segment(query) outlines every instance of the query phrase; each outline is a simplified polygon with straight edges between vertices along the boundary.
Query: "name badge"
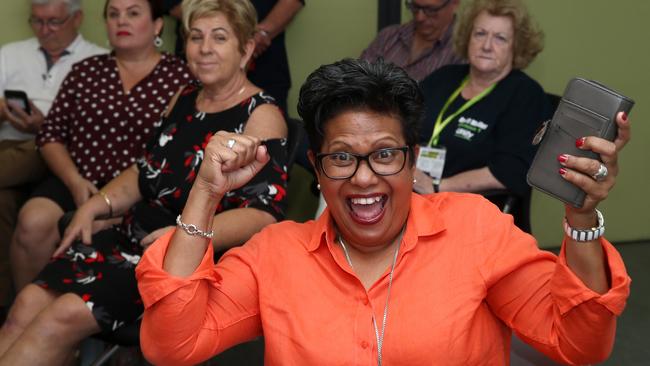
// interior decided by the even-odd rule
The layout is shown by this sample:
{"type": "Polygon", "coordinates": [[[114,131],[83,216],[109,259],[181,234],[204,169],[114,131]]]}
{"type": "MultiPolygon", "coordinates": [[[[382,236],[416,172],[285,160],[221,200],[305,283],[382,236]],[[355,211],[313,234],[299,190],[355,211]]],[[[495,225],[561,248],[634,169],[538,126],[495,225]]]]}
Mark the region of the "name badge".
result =
{"type": "Polygon", "coordinates": [[[433,178],[434,184],[440,184],[442,177],[446,156],[446,149],[440,146],[434,147],[421,146],[419,152],[416,167],[426,173],[433,178]]]}

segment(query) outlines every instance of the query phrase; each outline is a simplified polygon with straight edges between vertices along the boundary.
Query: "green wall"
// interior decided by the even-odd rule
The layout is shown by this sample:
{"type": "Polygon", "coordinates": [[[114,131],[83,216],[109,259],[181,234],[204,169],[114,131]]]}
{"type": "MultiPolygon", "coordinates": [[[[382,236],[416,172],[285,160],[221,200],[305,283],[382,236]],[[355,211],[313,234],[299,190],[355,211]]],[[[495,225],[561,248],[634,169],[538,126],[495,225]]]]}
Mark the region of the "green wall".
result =
{"type": "MultiPolygon", "coordinates": [[[[574,76],[596,79],[635,99],[637,103],[631,115],[634,128],[634,137],[621,156],[621,172],[617,186],[602,206],[606,221],[608,239],[615,241],[650,239],[650,221],[647,213],[650,208],[650,195],[647,189],[650,178],[650,149],[647,142],[650,138],[650,94],[644,86],[650,85],[650,74],[644,66],[650,59],[650,49],[645,38],[647,32],[643,27],[650,12],[650,2],[634,0],[609,1],[601,0],[527,0],[531,12],[546,33],[546,49],[526,71],[550,92],[561,94],[567,81],[574,76]]],[[[298,15],[288,29],[287,40],[294,86],[289,97],[290,112],[294,117],[298,90],[307,75],[317,67],[344,57],[356,57],[373,38],[376,31],[377,0],[308,0],[307,5],[298,15]]],[[[533,203],[533,220],[534,232],[543,246],[557,245],[562,235],[560,221],[564,207],[558,202],[535,192],[533,203]]],[[[0,44],[30,36],[30,30],[27,23],[29,0],[4,0],[0,6],[0,44]]],[[[89,39],[101,45],[106,45],[105,29],[101,18],[102,0],[84,0],[85,18],[82,33],[89,39]]],[[[166,22],[165,49],[172,47],[173,24],[166,22]]]]}

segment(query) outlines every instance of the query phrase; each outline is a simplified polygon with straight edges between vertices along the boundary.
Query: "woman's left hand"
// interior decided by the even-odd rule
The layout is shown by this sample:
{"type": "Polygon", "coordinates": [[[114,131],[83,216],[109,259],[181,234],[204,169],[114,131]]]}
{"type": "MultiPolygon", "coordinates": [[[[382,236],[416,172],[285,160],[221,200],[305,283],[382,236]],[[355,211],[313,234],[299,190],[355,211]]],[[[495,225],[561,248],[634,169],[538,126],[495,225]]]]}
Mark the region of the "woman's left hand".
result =
{"type": "Polygon", "coordinates": [[[576,141],[576,145],[582,150],[590,150],[600,155],[601,162],[595,159],[573,156],[566,154],[557,158],[564,167],[560,172],[565,179],[585,191],[586,197],[582,208],[576,208],[566,204],[566,216],[573,215],[594,217],[594,210],[600,202],[606,199],[609,192],[615,184],[616,178],[619,172],[618,159],[618,154],[630,139],[630,124],[625,113],[621,112],[617,115],[618,137],[612,142],[594,136],[584,137],[576,141]],[[602,164],[607,170],[607,175],[602,179],[596,180],[596,176],[602,164]]]}

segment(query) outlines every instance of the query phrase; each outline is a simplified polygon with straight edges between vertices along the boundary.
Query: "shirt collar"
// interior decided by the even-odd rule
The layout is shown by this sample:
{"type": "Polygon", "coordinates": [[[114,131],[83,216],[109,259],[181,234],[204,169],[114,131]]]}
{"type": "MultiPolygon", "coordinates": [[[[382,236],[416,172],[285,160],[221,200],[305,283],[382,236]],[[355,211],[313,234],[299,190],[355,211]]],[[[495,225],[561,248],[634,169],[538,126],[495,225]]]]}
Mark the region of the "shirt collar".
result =
{"type": "MultiPolygon", "coordinates": [[[[68,45],[64,51],[63,50],[62,56],[67,55],[74,54],[78,47],[84,40],[81,34],[78,34],[74,40],[68,45]]],[[[44,53],[46,53],[46,52],[40,45],[37,40],[37,45],[38,49],[44,53]]]]}
{"type": "MultiPolygon", "coordinates": [[[[398,35],[400,40],[406,45],[410,47],[413,40],[414,34],[414,22],[415,21],[411,20],[399,29],[398,35]]],[[[442,44],[447,44],[451,41],[456,20],[455,14],[452,21],[449,25],[440,38],[433,43],[432,48],[437,45],[442,44]]]]}
{"type": "MultiPolygon", "coordinates": [[[[409,214],[406,228],[403,239],[405,244],[402,251],[406,252],[414,248],[418,241],[418,237],[431,236],[445,230],[445,222],[439,207],[444,200],[444,195],[438,194],[423,196],[412,192],[411,198],[409,214]]],[[[307,244],[306,249],[310,252],[314,252],[322,243],[335,243],[336,235],[332,219],[329,208],[326,208],[321,215],[315,222],[315,227],[311,239],[307,244]]]]}
{"type": "MultiPolygon", "coordinates": [[[[78,34],[76,38],[64,49],[59,58],[59,60],[64,57],[65,57],[74,53],[77,47],[83,40],[81,34],[78,34]]],[[[44,56],[46,61],[46,66],[48,71],[53,67],[54,63],[50,54],[39,44],[38,48],[44,56]]]]}

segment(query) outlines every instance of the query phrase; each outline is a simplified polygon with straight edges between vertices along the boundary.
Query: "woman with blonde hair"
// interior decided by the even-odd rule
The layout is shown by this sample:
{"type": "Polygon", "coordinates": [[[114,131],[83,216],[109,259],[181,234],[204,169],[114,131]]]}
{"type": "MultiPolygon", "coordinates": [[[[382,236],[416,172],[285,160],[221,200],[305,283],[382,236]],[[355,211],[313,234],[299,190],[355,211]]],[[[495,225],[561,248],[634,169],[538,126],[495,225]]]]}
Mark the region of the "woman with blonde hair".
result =
{"type": "MultiPolygon", "coordinates": [[[[553,114],[548,99],[540,85],[521,71],[530,64],[543,47],[543,34],[534,24],[521,0],[476,0],[467,4],[460,12],[454,35],[454,46],[459,55],[468,60],[468,64],[446,66],[434,72],[420,83],[425,99],[425,118],[420,130],[421,154],[417,172],[415,190],[420,193],[430,193],[437,191],[474,192],[506,191],[518,199],[513,212],[516,224],[523,230],[530,232],[528,209],[531,192],[525,176],[536,150],[531,142],[538,125],[553,114]],[[443,156],[435,163],[431,156],[443,156]]],[[[498,205],[503,206],[503,194],[488,198],[498,205]]]]}

